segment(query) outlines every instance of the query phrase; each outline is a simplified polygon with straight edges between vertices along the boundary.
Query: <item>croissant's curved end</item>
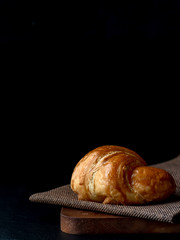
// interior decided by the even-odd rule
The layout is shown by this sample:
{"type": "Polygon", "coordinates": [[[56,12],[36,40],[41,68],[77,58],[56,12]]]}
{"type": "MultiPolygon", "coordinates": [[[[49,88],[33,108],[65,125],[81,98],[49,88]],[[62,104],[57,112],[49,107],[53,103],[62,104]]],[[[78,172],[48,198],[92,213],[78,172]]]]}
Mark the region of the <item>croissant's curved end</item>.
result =
{"type": "Polygon", "coordinates": [[[174,180],[170,174],[167,171],[153,167],[149,167],[145,166],[147,167],[138,167],[134,170],[131,179],[132,177],[132,187],[135,193],[139,195],[141,195],[144,200],[144,202],[154,202],[163,200],[167,198],[174,193],[176,189],[176,185],[174,180]]]}
{"type": "Polygon", "coordinates": [[[146,166],[146,162],[135,152],[129,149],[123,147],[110,145],[106,145],[95,149],[88,153],[79,161],[74,170],[71,179],[71,187],[74,192],[78,194],[78,200],[85,200],[101,202],[105,204],[123,204],[127,205],[142,204],[153,201],[159,201],[165,199],[175,192],[175,183],[171,175],[164,170],[146,166]]]}

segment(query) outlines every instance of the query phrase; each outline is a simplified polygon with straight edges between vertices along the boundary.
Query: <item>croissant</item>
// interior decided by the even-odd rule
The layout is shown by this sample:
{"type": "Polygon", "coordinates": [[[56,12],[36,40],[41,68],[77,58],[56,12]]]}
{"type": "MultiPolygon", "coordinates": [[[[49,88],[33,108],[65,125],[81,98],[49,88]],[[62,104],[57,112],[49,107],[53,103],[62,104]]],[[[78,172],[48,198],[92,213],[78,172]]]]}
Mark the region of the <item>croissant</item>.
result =
{"type": "Polygon", "coordinates": [[[86,154],[76,165],[72,174],[71,181],[71,189],[78,194],[78,199],[83,200],[99,202],[106,204],[120,204],[127,205],[144,204],[150,202],[160,201],[165,199],[175,192],[176,187],[174,179],[167,171],[160,169],[148,166],[144,160],[135,152],[127,148],[113,145],[108,145],[106,146],[102,146],[95,149],[86,154]]]}

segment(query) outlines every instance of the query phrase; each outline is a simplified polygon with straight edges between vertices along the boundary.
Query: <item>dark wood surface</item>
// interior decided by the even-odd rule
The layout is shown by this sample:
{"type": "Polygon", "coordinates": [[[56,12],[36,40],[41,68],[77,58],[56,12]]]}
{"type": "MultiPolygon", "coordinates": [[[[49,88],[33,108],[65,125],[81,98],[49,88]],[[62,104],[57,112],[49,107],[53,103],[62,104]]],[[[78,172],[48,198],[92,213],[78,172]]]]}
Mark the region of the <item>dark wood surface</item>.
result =
{"type": "Polygon", "coordinates": [[[61,230],[66,233],[73,234],[121,234],[154,233],[180,233],[180,223],[176,224],[165,223],[156,221],[152,221],[138,218],[119,216],[112,215],[89,211],[79,210],[78,209],[66,208],[63,207],[61,210],[61,230]]]}
{"type": "MultiPolygon", "coordinates": [[[[60,214],[61,208],[60,206],[50,205],[45,204],[33,203],[29,201],[29,196],[33,193],[44,190],[53,186],[44,186],[40,187],[36,185],[31,186],[21,185],[4,185],[0,182],[0,240],[60,240],[58,239],[67,240],[91,240],[89,239],[98,240],[111,240],[115,239],[126,240],[133,240],[136,238],[139,240],[149,240],[154,239],[165,240],[170,239],[177,240],[180,238],[180,234],[124,234],[114,234],[78,235],[74,235],[65,233],[60,230],[60,214]]],[[[128,224],[131,226],[131,223],[128,224]]]]}

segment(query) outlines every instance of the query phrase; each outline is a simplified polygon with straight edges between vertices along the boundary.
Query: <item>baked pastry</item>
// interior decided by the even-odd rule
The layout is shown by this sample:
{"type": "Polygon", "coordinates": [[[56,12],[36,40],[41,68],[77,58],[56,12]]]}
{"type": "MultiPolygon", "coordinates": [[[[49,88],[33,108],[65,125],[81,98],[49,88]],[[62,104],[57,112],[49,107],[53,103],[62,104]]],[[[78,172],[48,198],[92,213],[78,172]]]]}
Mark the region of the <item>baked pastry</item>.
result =
{"type": "Polygon", "coordinates": [[[169,173],[164,170],[148,166],[144,160],[135,152],[124,147],[109,145],[105,146],[102,146],[95,149],[86,154],[77,164],[72,174],[71,181],[71,189],[78,194],[78,199],[83,200],[101,202],[105,204],[122,204],[127,205],[144,204],[149,202],[160,201],[165,199],[175,192],[176,186],[173,178],[169,173]]]}

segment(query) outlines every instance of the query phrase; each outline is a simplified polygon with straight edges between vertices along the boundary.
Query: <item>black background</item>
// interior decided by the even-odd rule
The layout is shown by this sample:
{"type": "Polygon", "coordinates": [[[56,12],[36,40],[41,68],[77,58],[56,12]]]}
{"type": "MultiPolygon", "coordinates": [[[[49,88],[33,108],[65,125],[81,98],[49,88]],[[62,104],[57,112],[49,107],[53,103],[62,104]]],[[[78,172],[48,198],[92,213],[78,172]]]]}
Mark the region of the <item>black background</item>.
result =
{"type": "Polygon", "coordinates": [[[10,1],[0,1],[1,17],[0,33],[2,66],[1,122],[2,141],[1,162],[1,182],[13,184],[26,184],[33,188],[39,186],[45,189],[69,183],[74,166],[87,152],[98,146],[109,144],[120,145],[130,148],[138,153],[150,164],[165,161],[177,156],[179,152],[179,85],[178,60],[179,26],[180,6],[178,1],[139,1],[135,3],[131,1],[122,2],[110,1],[85,1],[66,1],[66,3],[42,3],[34,1],[24,3],[8,0],[10,1]]]}
{"type": "MultiPolygon", "coordinates": [[[[2,131],[2,173],[4,177],[1,182],[30,184],[30,186],[35,186],[39,185],[45,188],[62,185],[68,183],[74,167],[79,160],[89,151],[96,147],[103,145],[110,144],[118,145],[127,147],[137,152],[150,164],[169,160],[179,154],[179,119],[178,108],[167,100],[159,95],[152,101],[151,94],[140,100],[135,102],[130,100],[127,103],[124,97],[108,95],[108,90],[99,96],[100,89],[97,93],[93,92],[79,98],[73,91],[73,96],[67,87],[66,87],[62,96],[58,93],[51,94],[47,96],[48,91],[40,95],[40,88],[34,96],[31,91],[20,92],[16,92],[15,96],[8,92],[5,99],[4,110],[1,119],[3,120],[1,125],[2,131]]],[[[82,87],[78,94],[81,94],[82,87]]],[[[119,87],[117,91],[119,95],[119,87]]]]}

